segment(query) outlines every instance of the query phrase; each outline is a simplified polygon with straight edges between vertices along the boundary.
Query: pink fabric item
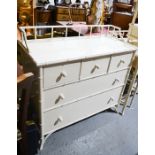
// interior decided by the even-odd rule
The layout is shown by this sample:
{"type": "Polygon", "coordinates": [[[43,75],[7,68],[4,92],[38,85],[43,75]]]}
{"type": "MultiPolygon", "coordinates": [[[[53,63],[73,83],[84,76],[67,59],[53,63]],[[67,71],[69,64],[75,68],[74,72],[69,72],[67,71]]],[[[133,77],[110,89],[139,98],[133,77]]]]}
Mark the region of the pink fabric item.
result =
{"type": "MultiPolygon", "coordinates": [[[[87,36],[88,35],[90,35],[89,28],[90,30],[90,25],[87,25],[86,22],[72,22],[71,26],[72,25],[73,26],[72,29],[77,32],[81,32],[80,33],[87,36]]],[[[93,30],[92,34],[95,35],[100,35],[100,30],[98,29],[94,30],[93,30]]],[[[102,34],[107,34],[108,32],[109,31],[105,28],[104,27],[102,34]]],[[[64,22],[58,22],[62,25],[68,25],[68,22],[66,22],[62,21],[64,22]]]]}
{"type": "MultiPolygon", "coordinates": [[[[81,29],[81,34],[86,35],[84,36],[90,35],[89,32],[89,26],[83,23],[78,22],[80,23],[74,22],[73,21],[73,25],[74,27],[72,29],[77,32],[79,32],[80,31],[80,27],[77,27],[81,25],[82,25],[81,29]]],[[[100,33],[105,34],[109,33],[108,32],[108,31],[105,27],[101,33],[100,30],[97,30],[94,32],[91,33],[96,36],[96,35],[100,35],[100,33]]]]}
{"type": "Polygon", "coordinates": [[[83,35],[87,33],[88,31],[88,26],[85,24],[79,22],[79,23],[76,22],[75,24],[73,21],[73,25],[74,27],[72,29],[77,32],[80,32],[80,28],[81,30],[81,34],[83,34],[83,35]],[[77,27],[80,26],[81,26],[82,24],[82,27],[77,27]]]}
{"type": "MultiPolygon", "coordinates": [[[[105,28],[102,30],[95,30],[95,33],[93,30],[92,35],[96,36],[102,34],[100,33],[105,34],[109,33],[107,32],[109,31],[105,28]]],[[[90,35],[89,31],[86,35],[85,33],[85,36],[89,36],[90,35]]]]}

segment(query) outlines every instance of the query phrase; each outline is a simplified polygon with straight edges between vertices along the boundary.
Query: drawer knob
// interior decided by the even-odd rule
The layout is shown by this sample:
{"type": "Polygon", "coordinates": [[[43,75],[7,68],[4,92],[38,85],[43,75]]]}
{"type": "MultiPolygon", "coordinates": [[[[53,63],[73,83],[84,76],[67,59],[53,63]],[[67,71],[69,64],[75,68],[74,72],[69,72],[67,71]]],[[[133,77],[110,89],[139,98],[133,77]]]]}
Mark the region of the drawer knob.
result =
{"type": "Polygon", "coordinates": [[[99,65],[95,65],[91,71],[92,74],[95,70],[100,68],[100,66],[99,65]]]}
{"type": "Polygon", "coordinates": [[[113,85],[115,85],[116,82],[119,82],[119,79],[115,79],[112,84],[113,85]]]}
{"type": "Polygon", "coordinates": [[[61,100],[63,100],[65,98],[63,94],[61,93],[56,100],[55,103],[56,104],[61,100]]]}
{"type": "Polygon", "coordinates": [[[114,100],[111,96],[107,103],[108,105],[111,101],[115,101],[114,100]]]}
{"type": "Polygon", "coordinates": [[[55,122],[54,125],[55,126],[59,123],[63,121],[63,117],[61,116],[59,116],[55,122]]]}
{"type": "Polygon", "coordinates": [[[56,80],[56,82],[60,81],[62,77],[67,77],[67,73],[63,71],[63,73],[62,71],[56,80]]]}
{"type": "Polygon", "coordinates": [[[120,65],[125,63],[125,61],[124,60],[120,60],[117,66],[118,67],[120,67],[120,65]]]}

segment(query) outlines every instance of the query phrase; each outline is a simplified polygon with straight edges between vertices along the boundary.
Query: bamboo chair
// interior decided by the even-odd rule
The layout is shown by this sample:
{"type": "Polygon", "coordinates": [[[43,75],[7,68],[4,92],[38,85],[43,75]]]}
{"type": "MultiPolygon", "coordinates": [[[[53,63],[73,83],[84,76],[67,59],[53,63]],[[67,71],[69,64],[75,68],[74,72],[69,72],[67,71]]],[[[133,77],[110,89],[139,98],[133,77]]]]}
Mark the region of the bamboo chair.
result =
{"type": "MultiPolygon", "coordinates": [[[[17,113],[17,130],[18,128],[17,137],[17,141],[19,145],[20,154],[23,155],[29,155],[28,148],[28,142],[26,121],[27,121],[28,109],[30,96],[30,92],[32,83],[34,77],[33,73],[21,73],[17,78],[17,106],[18,104],[17,113]]],[[[22,72],[17,72],[20,73],[22,72]]]]}
{"type": "MultiPolygon", "coordinates": [[[[129,86],[127,82],[128,87],[128,90],[127,90],[125,98],[122,100],[123,106],[121,113],[123,115],[127,106],[130,107],[131,107],[133,101],[133,97],[134,98],[138,88],[138,81],[136,82],[137,78],[136,78],[138,74],[138,54],[136,53],[133,60],[132,64],[131,71],[130,73],[132,72],[132,76],[131,78],[131,73],[130,75],[129,73],[129,77],[127,81],[128,83],[129,81],[129,86]],[[131,102],[130,102],[128,106],[128,104],[129,98],[133,89],[134,89],[134,92],[132,96],[131,102]],[[136,84],[135,89],[134,87],[135,81],[136,83],[136,84]]],[[[138,26],[135,26],[135,22],[138,14],[138,0],[136,3],[134,16],[131,24],[130,25],[129,31],[128,34],[128,39],[127,41],[131,44],[136,45],[134,46],[138,46],[138,26]]]]}

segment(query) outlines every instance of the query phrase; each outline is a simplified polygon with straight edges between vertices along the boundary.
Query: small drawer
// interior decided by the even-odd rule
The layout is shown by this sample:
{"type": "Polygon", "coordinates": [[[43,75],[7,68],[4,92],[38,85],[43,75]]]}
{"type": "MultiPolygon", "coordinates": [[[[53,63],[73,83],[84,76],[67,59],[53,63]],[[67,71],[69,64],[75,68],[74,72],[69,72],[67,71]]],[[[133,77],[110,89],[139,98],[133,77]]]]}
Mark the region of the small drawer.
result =
{"type": "Polygon", "coordinates": [[[65,106],[53,109],[53,110],[48,111],[43,114],[43,119],[44,123],[43,128],[43,134],[48,134],[46,133],[52,132],[69,125],[83,119],[102,111],[109,108],[114,106],[118,104],[118,99],[119,99],[122,88],[123,87],[119,87],[119,88],[106,92],[101,94],[84,99],[76,102],[72,104],[69,104],[65,106]]]}
{"type": "Polygon", "coordinates": [[[107,58],[96,59],[88,61],[83,61],[82,63],[82,67],[81,72],[80,79],[84,79],[88,78],[93,77],[107,73],[107,71],[110,59],[109,57],[105,57],[107,58]]]}
{"type": "Polygon", "coordinates": [[[109,70],[109,72],[117,71],[123,69],[128,68],[130,64],[131,60],[133,54],[131,53],[123,55],[112,56],[110,65],[109,70]]]}
{"type": "Polygon", "coordinates": [[[58,106],[66,103],[73,102],[82,98],[85,98],[91,95],[92,95],[103,92],[106,90],[110,89],[124,85],[125,78],[126,76],[127,70],[122,70],[124,71],[117,72],[107,75],[103,76],[99,76],[99,77],[86,80],[75,83],[68,85],[60,87],[53,89],[47,90],[43,92],[44,98],[44,103],[43,107],[44,111],[46,111],[55,106],[58,106]]]}
{"type": "Polygon", "coordinates": [[[48,67],[44,68],[43,73],[44,74],[43,77],[43,83],[44,89],[52,88],[55,87],[65,84],[73,82],[78,80],[79,78],[80,67],[80,63],[71,63],[73,64],[68,64],[60,66],[58,66],[48,67]]]}

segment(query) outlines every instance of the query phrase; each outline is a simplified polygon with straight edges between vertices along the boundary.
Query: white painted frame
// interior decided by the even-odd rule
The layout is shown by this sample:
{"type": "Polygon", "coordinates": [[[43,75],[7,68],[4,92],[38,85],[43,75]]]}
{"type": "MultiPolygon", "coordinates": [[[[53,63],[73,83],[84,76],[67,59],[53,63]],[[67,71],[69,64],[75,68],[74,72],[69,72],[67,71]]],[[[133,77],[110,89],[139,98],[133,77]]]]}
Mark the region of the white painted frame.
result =
{"type": "MultiPolygon", "coordinates": [[[[37,37],[37,29],[51,29],[51,38],[55,38],[53,36],[53,29],[56,28],[65,28],[65,37],[68,37],[68,29],[71,29],[76,27],[79,28],[78,37],[82,37],[81,35],[81,31],[82,27],[85,27],[86,25],[82,25],[83,24],[79,25],[62,25],[46,26],[48,25],[44,26],[28,26],[20,27],[20,29],[23,35],[22,36],[22,42],[25,43],[26,48],[28,49],[27,42],[28,38],[27,40],[26,31],[28,29],[33,29],[34,31],[34,38],[36,41],[37,37]]],[[[91,37],[93,37],[93,28],[98,28],[102,31],[98,32],[100,36],[105,35],[109,35],[115,37],[120,40],[124,41],[123,35],[125,35],[123,34],[129,31],[126,31],[120,29],[122,28],[113,25],[87,25],[88,28],[90,30],[89,35],[91,37]]]]}
{"type": "MultiPolygon", "coordinates": [[[[115,37],[123,41],[124,41],[123,34],[127,31],[122,31],[121,28],[111,25],[88,25],[88,28],[90,28],[89,36],[92,37],[93,37],[93,31],[92,33],[93,28],[100,28],[101,31],[100,31],[99,35],[105,35],[115,37]],[[103,30],[105,29],[106,31],[103,30]],[[117,37],[119,36],[120,38],[117,37]]],[[[65,28],[65,37],[68,37],[67,34],[69,28],[78,27],[80,27],[80,30],[81,30],[84,25],[80,25],[76,26],[72,25],[68,25],[64,26],[31,26],[21,27],[21,31],[23,32],[23,36],[22,40],[24,44],[25,42],[25,46],[28,50],[27,42],[26,29],[34,29],[34,40],[38,39],[37,38],[37,29],[44,28],[42,29],[50,28],[51,30],[51,38],[55,38],[53,36],[53,29],[56,28],[65,28]]],[[[41,146],[40,148],[42,151],[43,147],[43,146],[46,140],[53,132],[52,132],[45,136],[43,133],[42,129],[41,131],[41,146]]],[[[43,89],[43,85],[42,81],[43,77],[43,67],[41,67],[40,70],[40,90],[42,93],[43,89]]],[[[44,101],[44,97],[41,92],[40,94],[41,94],[40,98],[40,102],[43,103],[44,101]]],[[[44,121],[42,119],[42,115],[41,118],[41,124],[39,125],[43,126],[44,125],[44,121]]],[[[81,35],[81,31],[79,31],[77,38],[78,37],[82,37],[81,35]]],[[[42,104],[40,104],[41,106],[41,115],[43,114],[42,110],[43,110],[42,104]]],[[[120,96],[119,101],[120,99],[122,94],[120,94],[120,96]]],[[[128,76],[127,74],[126,78],[127,80],[127,76],[128,76]]]]}

